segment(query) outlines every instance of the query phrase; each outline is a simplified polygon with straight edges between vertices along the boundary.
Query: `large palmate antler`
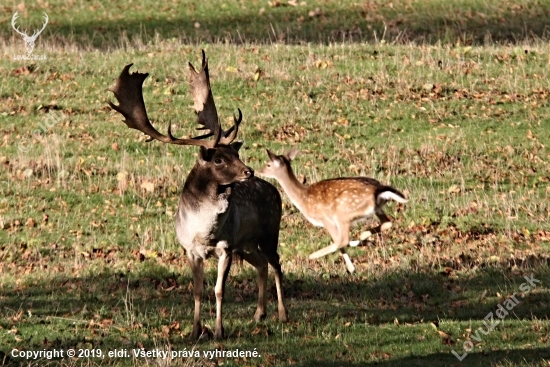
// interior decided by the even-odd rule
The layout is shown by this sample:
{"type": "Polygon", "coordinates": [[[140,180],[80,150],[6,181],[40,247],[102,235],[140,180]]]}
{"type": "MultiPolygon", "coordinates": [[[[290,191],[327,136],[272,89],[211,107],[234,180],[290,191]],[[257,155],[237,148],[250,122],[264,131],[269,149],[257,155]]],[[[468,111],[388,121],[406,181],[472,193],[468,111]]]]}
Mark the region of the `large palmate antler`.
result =
{"type": "Polygon", "coordinates": [[[108,102],[111,107],[125,117],[125,122],[128,127],[139,130],[151,137],[148,141],[155,139],[165,143],[180,145],[193,145],[213,148],[220,144],[229,144],[235,139],[242,116],[239,109],[239,118],[234,117],[235,123],[233,127],[226,132],[222,131],[210,87],[206,56],[203,50],[202,70],[198,73],[189,62],[191,92],[194,103],[194,108],[198,116],[198,123],[203,126],[198,129],[209,130],[209,133],[189,139],[183,139],[175,138],[171,133],[170,124],[168,130],[168,135],[163,135],[153,127],[148,118],[142,92],[143,83],[149,74],[135,72],[130,74],[129,69],[133,64],[126,65],[113,87],[109,88],[119,102],[118,106],[108,102]],[[215,139],[207,141],[201,140],[213,135],[215,139]]]}
{"type": "MultiPolygon", "coordinates": [[[[193,107],[198,116],[198,123],[204,126],[199,130],[209,129],[211,132],[195,138],[205,138],[213,135],[214,127],[210,125],[214,122],[219,125],[219,120],[210,85],[209,77],[208,62],[204,50],[202,50],[202,60],[201,71],[197,72],[193,65],[188,63],[190,72],[189,77],[190,90],[194,103],[193,107]]],[[[234,117],[234,126],[230,128],[227,132],[222,132],[222,136],[220,140],[220,144],[230,144],[236,137],[239,125],[242,120],[242,113],[238,108],[239,118],[234,117]]]]}

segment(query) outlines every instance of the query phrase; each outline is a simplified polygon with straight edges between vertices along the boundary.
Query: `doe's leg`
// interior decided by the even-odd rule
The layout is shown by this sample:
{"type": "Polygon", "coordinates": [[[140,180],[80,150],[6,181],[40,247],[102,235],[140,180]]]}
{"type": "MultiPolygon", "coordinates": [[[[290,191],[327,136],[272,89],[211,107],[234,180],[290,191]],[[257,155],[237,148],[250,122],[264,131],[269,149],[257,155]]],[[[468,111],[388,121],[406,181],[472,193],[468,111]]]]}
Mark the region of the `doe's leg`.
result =
{"type": "Polygon", "coordinates": [[[349,231],[350,223],[346,221],[337,222],[335,223],[327,221],[323,223],[325,227],[331,236],[333,243],[330,245],[315,252],[309,256],[309,259],[316,259],[334,252],[339,250],[341,255],[344,259],[348,272],[352,273],[356,270],[351,260],[344,247],[349,244],[349,231]]]}
{"type": "Polygon", "coordinates": [[[339,230],[335,223],[331,222],[327,220],[323,224],[324,228],[328,231],[333,241],[330,245],[323,248],[309,255],[309,259],[311,260],[319,258],[327,255],[336,251],[340,248],[339,244],[340,234],[339,230]]]}
{"type": "Polygon", "coordinates": [[[360,236],[360,241],[363,241],[375,234],[383,232],[388,230],[392,227],[392,223],[390,219],[384,212],[381,208],[376,208],[375,211],[375,215],[377,216],[381,223],[380,225],[369,230],[362,232],[360,236]]]}
{"type": "Polygon", "coordinates": [[[339,241],[339,249],[340,253],[344,260],[347,269],[350,274],[355,272],[355,267],[346,251],[345,247],[349,245],[349,239],[350,223],[346,221],[336,222],[340,236],[339,241]]]}

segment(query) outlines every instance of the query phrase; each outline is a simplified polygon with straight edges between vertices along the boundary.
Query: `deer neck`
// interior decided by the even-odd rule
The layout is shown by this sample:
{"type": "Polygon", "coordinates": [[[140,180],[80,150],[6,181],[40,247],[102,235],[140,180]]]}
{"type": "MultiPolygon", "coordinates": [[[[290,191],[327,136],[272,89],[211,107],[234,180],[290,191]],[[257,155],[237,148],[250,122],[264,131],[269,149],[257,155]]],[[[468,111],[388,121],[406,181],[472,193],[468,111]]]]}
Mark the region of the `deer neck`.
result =
{"type": "Polygon", "coordinates": [[[208,171],[195,166],[186,179],[180,199],[176,216],[176,235],[181,245],[190,253],[203,259],[207,258],[215,252],[218,245],[227,243],[219,239],[227,239],[226,222],[230,216],[231,210],[230,202],[231,186],[224,186],[214,182],[208,171]]]}
{"type": "Polygon", "coordinates": [[[203,170],[196,166],[195,166],[189,174],[183,188],[182,199],[184,200],[192,206],[198,208],[205,203],[220,203],[225,208],[227,208],[229,196],[231,192],[231,185],[219,185],[217,182],[213,181],[211,176],[207,170],[203,170]]]}
{"type": "Polygon", "coordinates": [[[307,193],[308,187],[299,182],[290,166],[287,171],[283,176],[278,178],[279,183],[288,197],[289,197],[291,201],[299,210],[303,212],[305,208],[305,197],[307,193]]]}

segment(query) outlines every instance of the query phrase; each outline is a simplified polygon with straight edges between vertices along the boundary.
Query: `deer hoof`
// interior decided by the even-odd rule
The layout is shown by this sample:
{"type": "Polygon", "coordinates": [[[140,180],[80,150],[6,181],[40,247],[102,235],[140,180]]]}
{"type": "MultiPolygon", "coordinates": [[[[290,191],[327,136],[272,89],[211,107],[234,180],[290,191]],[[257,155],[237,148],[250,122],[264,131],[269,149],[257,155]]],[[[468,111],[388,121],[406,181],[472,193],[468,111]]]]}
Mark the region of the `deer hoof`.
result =
{"type": "Polygon", "coordinates": [[[224,329],[223,327],[220,329],[215,331],[214,335],[214,339],[216,340],[220,340],[224,338],[224,329]]]}
{"type": "Polygon", "coordinates": [[[203,335],[204,334],[203,329],[200,323],[193,325],[193,330],[191,335],[191,339],[193,340],[197,340],[201,338],[203,335]]]}
{"type": "Polygon", "coordinates": [[[264,311],[262,310],[257,310],[254,316],[254,320],[257,322],[259,322],[265,319],[266,315],[264,311]]]}

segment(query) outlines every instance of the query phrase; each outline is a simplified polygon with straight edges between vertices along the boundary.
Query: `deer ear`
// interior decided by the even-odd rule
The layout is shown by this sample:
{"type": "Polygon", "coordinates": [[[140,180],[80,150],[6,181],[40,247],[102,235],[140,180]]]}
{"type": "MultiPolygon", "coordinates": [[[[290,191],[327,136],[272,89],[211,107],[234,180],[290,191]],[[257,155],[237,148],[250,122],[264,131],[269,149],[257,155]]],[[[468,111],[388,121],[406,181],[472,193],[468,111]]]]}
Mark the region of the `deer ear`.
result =
{"type": "Polygon", "coordinates": [[[271,161],[275,161],[277,157],[275,157],[277,156],[268,149],[266,149],[266,151],[271,161]]]}
{"type": "Polygon", "coordinates": [[[291,149],[291,150],[286,153],[286,157],[291,161],[292,160],[296,157],[299,152],[296,146],[291,149]]]}
{"type": "Polygon", "coordinates": [[[232,142],[230,145],[234,150],[238,152],[240,148],[241,148],[244,143],[243,141],[235,141],[237,142],[232,142]]]}
{"type": "Polygon", "coordinates": [[[200,149],[199,158],[199,162],[202,163],[211,161],[211,160],[213,156],[216,151],[216,149],[211,148],[207,148],[203,146],[201,146],[200,149]]]}

